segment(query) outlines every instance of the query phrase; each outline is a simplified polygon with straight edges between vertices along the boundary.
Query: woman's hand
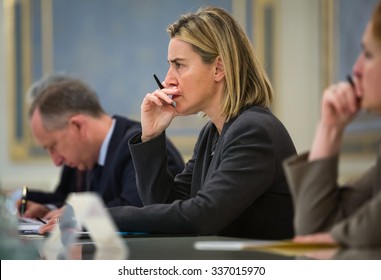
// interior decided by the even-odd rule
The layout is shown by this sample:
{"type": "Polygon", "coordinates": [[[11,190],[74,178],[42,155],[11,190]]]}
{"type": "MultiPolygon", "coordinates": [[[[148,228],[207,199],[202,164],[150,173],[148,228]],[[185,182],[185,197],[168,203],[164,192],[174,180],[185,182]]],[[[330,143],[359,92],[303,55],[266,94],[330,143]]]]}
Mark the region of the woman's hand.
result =
{"type": "Polygon", "coordinates": [[[323,95],[322,104],[322,117],[321,121],[323,125],[330,127],[334,127],[339,130],[343,130],[348,123],[353,119],[360,108],[357,96],[356,95],[354,87],[349,83],[345,82],[341,82],[333,85],[326,89],[323,95]]]}
{"type": "Polygon", "coordinates": [[[141,108],[141,115],[142,135],[141,139],[143,143],[144,142],[156,137],[162,133],[169,125],[173,119],[176,115],[176,109],[171,105],[173,101],[168,95],[174,95],[179,92],[177,88],[165,88],[160,90],[155,90],[153,93],[147,94],[142,103],[141,108]]]}
{"type": "Polygon", "coordinates": [[[360,109],[360,105],[358,100],[357,91],[354,86],[347,82],[340,82],[342,83],[332,85],[324,91],[322,102],[321,115],[321,119],[318,125],[312,148],[309,157],[310,161],[337,155],[339,153],[344,130],[346,125],[352,120],[360,109]]]}
{"type": "Polygon", "coordinates": [[[296,243],[301,243],[305,244],[312,243],[317,244],[315,243],[321,244],[334,245],[338,245],[338,243],[332,236],[332,235],[326,232],[320,232],[322,233],[318,233],[307,235],[302,235],[294,237],[293,241],[296,243]]]}

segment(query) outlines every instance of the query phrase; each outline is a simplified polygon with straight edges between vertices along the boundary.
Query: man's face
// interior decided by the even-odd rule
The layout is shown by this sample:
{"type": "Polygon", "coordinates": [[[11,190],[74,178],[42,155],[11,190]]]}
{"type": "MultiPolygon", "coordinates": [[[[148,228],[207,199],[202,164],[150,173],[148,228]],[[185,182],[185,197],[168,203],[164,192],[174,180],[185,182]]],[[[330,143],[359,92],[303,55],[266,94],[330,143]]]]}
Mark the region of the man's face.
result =
{"type": "Polygon", "coordinates": [[[64,164],[68,166],[82,170],[90,169],[93,163],[89,163],[88,156],[90,153],[89,145],[86,144],[85,138],[81,130],[81,127],[71,123],[70,120],[64,128],[55,130],[48,130],[44,127],[39,110],[37,109],[33,114],[31,120],[31,127],[32,133],[37,143],[41,145],[46,150],[47,150],[52,160],[56,166],[60,166],[64,164]]]}

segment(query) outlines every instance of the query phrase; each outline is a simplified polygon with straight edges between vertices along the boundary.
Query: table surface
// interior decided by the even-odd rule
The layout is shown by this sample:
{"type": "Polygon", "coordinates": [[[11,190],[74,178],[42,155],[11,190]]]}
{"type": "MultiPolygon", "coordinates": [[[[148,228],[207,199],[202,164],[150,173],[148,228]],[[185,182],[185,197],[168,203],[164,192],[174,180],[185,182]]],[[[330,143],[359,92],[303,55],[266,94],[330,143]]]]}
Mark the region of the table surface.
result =
{"type": "MultiPolygon", "coordinates": [[[[294,257],[286,256],[274,253],[249,250],[199,250],[194,247],[195,242],[200,241],[247,241],[244,239],[233,238],[214,236],[164,236],[159,237],[153,237],[125,238],[124,240],[129,251],[128,259],[139,260],[213,260],[220,259],[229,260],[233,259],[244,260],[253,259],[260,260],[269,260],[294,259],[294,257]]],[[[85,246],[83,252],[87,252],[85,246]]]]}
{"type": "MultiPolygon", "coordinates": [[[[328,248],[303,248],[279,251],[258,249],[228,250],[230,249],[218,250],[199,250],[194,247],[195,243],[201,241],[226,241],[230,242],[235,241],[254,241],[246,239],[225,237],[217,236],[161,236],[155,237],[133,237],[123,238],[129,252],[128,259],[137,260],[290,260],[313,259],[335,259],[348,260],[346,259],[365,260],[370,259],[377,260],[381,260],[381,248],[360,249],[338,248],[340,247],[328,248]]],[[[83,245],[82,256],[83,259],[94,259],[95,246],[88,243],[83,245]]]]}
{"type": "MultiPolygon", "coordinates": [[[[285,251],[262,249],[244,249],[238,250],[226,249],[200,250],[195,248],[195,243],[201,241],[226,241],[230,242],[234,241],[243,242],[256,240],[215,236],[178,236],[152,235],[150,236],[131,236],[123,238],[123,242],[125,243],[128,250],[127,259],[138,260],[290,260],[313,259],[334,259],[347,260],[351,259],[360,260],[381,260],[381,248],[356,249],[342,248],[337,247],[333,248],[304,248],[285,251]]],[[[77,246],[80,253],[71,259],[118,259],[115,249],[104,247],[105,253],[100,253],[100,249],[97,249],[93,242],[89,238],[76,241],[74,246],[77,246]]],[[[39,239],[28,239],[41,247],[45,239],[39,239]]]]}

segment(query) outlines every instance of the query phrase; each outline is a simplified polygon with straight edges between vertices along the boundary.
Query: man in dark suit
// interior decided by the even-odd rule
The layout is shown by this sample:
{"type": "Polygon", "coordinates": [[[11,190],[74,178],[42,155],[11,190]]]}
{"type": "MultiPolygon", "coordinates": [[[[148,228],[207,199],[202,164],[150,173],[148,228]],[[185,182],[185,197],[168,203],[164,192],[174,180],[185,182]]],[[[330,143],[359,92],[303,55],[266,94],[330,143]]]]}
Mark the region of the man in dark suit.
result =
{"type": "MultiPolygon", "coordinates": [[[[49,154],[55,165],[64,167],[62,174],[62,181],[58,189],[60,193],[50,196],[51,201],[44,200],[43,194],[38,201],[38,193],[30,192],[28,199],[47,203],[62,204],[70,191],[93,191],[99,193],[107,207],[130,205],[141,207],[142,203],[136,185],[135,171],[128,146],[128,142],[131,137],[141,130],[140,123],[120,116],[109,116],[102,108],[94,91],[82,81],[71,77],[59,75],[53,75],[34,85],[35,91],[29,111],[30,124],[34,138],[49,154]]],[[[184,167],[182,157],[170,141],[168,140],[167,145],[169,169],[175,174],[181,172],[184,167]]],[[[43,217],[49,210],[41,204],[30,203],[25,214],[28,217],[43,217]]]]}
{"type": "Polygon", "coordinates": [[[69,166],[64,165],[61,170],[59,181],[56,187],[52,192],[37,190],[28,190],[28,200],[44,204],[50,204],[61,205],[66,199],[69,193],[76,192],[86,191],[88,186],[87,183],[87,179],[88,175],[87,171],[81,171],[75,168],[67,167],[69,166]]]}

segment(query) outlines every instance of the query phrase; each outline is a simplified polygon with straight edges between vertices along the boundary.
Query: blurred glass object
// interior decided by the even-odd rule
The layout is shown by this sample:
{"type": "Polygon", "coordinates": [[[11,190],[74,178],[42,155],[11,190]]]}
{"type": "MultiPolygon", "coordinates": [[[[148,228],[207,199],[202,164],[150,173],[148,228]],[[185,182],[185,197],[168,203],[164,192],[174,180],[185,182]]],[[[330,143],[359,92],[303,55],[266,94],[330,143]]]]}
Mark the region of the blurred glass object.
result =
{"type": "Polygon", "coordinates": [[[64,207],[63,212],[57,221],[58,223],[44,243],[41,252],[44,259],[52,260],[61,259],[96,259],[100,260],[123,259],[127,259],[129,255],[129,250],[122,238],[117,232],[118,230],[112,219],[107,211],[103,202],[98,193],[90,192],[83,192],[79,193],[71,193],[68,198],[64,207]],[[82,234],[88,235],[86,243],[92,245],[83,247],[83,241],[78,241],[82,234]]]}
{"type": "Polygon", "coordinates": [[[21,239],[18,231],[18,227],[17,210],[13,201],[6,196],[3,192],[0,184],[0,260],[20,260],[35,259],[39,259],[38,246],[38,240],[31,240],[21,239]]]}

